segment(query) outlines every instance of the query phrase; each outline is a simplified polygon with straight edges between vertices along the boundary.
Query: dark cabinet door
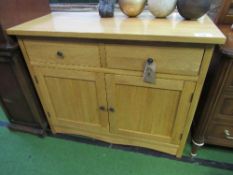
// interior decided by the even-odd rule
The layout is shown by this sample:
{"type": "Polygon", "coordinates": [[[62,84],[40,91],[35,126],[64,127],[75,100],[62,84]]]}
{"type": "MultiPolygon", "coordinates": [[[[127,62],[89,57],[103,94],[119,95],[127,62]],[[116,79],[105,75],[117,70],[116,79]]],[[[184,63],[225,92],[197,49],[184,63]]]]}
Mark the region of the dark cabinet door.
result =
{"type": "MultiPolygon", "coordinates": [[[[31,127],[32,131],[34,129],[40,130],[39,133],[43,133],[47,126],[47,122],[43,111],[34,88],[24,61],[20,51],[18,47],[14,47],[9,48],[5,47],[0,47],[0,101],[7,116],[12,125],[13,126],[20,125],[22,131],[26,127],[31,127]]],[[[30,131],[30,128],[25,130],[30,131]]]]}
{"type": "Polygon", "coordinates": [[[36,133],[43,133],[47,127],[47,122],[44,116],[44,113],[35,91],[31,80],[25,63],[20,51],[14,38],[10,37],[6,35],[5,29],[19,24],[27,21],[50,13],[49,0],[4,0],[0,0],[0,102],[4,109],[11,123],[9,126],[13,129],[17,129],[31,132],[36,133]]]}
{"type": "Polygon", "coordinates": [[[10,118],[9,119],[16,122],[27,123],[36,124],[35,120],[32,117],[33,115],[30,109],[22,92],[19,84],[15,75],[14,76],[14,71],[12,67],[14,64],[12,60],[8,59],[5,57],[1,56],[0,59],[0,83],[1,81],[0,90],[0,94],[2,102],[2,104],[10,118]]]}

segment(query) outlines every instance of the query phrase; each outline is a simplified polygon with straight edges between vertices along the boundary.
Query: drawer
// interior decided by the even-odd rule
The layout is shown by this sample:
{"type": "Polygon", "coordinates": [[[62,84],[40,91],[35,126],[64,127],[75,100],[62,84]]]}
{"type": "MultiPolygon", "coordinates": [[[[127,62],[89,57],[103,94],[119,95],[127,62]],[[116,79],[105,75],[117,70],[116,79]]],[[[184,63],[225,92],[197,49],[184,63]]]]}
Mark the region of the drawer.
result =
{"type": "Polygon", "coordinates": [[[207,138],[210,142],[218,145],[227,146],[233,147],[233,125],[229,125],[225,124],[217,123],[212,122],[207,132],[207,138]]]}
{"type": "Polygon", "coordinates": [[[100,58],[98,44],[92,43],[82,43],[69,41],[63,40],[65,41],[45,40],[36,40],[32,39],[34,40],[24,40],[24,44],[26,48],[30,61],[50,63],[61,64],[80,65],[87,66],[100,67],[100,58]]]}
{"type": "Polygon", "coordinates": [[[232,122],[233,124],[233,92],[229,91],[231,92],[223,92],[217,101],[217,103],[215,109],[214,114],[211,115],[213,115],[215,120],[221,121],[232,122]]]}
{"type": "Polygon", "coordinates": [[[153,58],[156,63],[157,67],[157,72],[162,73],[176,74],[189,75],[198,75],[204,52],[204,48],[199,47],[199,48],[176,46],[150,46],[128,45],[109,44],[105,46],[107,66],[109,68],[122,69],[139,71],[143,71],[146,60],[150,57],[153,58]]]}

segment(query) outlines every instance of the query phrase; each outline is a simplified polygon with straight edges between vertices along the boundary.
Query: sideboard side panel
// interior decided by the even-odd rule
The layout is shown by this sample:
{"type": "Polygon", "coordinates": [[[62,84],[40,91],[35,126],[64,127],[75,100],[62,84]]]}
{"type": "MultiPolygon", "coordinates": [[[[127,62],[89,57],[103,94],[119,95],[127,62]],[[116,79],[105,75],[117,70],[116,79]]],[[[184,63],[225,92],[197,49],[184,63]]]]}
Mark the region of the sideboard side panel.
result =
{"type": "Polygon", "coordinates": [[[202,66],[201,67],[200,74],[193,97],[192,103],[189,111],[186,123],[181,141],[180,146],[177,152],[177,157],[181,157],[184,149],[187,138],[188,137],[190,128],[193,120],[197,105],[198,104],[202,89],[205,79],[209,66],[213,54],[214,48],[214,46],[206,46],[205,52],[203,58],[202,66]]]}
{"type": "MultiPolygon", "coordinates": [[[[29,58],[25,47],[23,42],[23,38],[20,38],[19,36],[18,41],[19,45],[21,50],[24,57],[24,59],[26,63],[30,74],[36,89],[36,93],[37,92],[39,97],[42,102],[42,107],[44,108],[45,114],[48,120],[48,122],[51,123],[51,121],[49,119],[48,113],[45,111],[49,111],[45,109],[47,109],[43,102],[42,96],[38,85],[37,82],[36,75],[35,77],[35,72],[34,72],[29,60],[29,58]]],[[[50,125],[50,127],[53,133],[55,133],[55,130],[51,124],[50,125]]]]}

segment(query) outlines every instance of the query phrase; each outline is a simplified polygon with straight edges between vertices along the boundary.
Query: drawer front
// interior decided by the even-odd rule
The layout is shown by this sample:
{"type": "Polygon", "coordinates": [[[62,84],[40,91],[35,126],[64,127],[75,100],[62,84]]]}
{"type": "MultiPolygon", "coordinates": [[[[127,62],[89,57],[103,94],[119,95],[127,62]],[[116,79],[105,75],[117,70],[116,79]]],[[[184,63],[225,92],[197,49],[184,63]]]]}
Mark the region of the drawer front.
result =
{"type": "Polygon", "coordinates": [[[233,92],[226,92],[222,93],[216,105],[216,106],[214,114],[214,119],[219,121],[232,122],[233,124],[233,92]]]}
{"type": "Polygon", "coordinates": [[[107,63],[107,67],[110,68],[123,69],[139,71],[143,71],[146,60],[150,57],[153,58],[156,63],[157,67],[157,72],[162,73],[178,74],[185,75],[198,75],[204,52],[204,48],[177,47],[163,46],[147,46],[125,45],[120,45],[110,44],[105,46],[107,63]]]}
{"type": "Polygon", "coordinates": [[[218,145],[227,146],[233,147],[233,125],[229,125],[217,123],[212,122],[210,126],[207,133],[207,138],[210,142],[218,145]]]}
{"type": "Polygon", "coordinates": [[[39,40],[24,40],[24,44],[26,48],[30,61],[42,62],[60,64],[76,65],[87,66],[100,67],[100,58],[98,44],[92,43],[82,43],[65,41],[39,40]]]}

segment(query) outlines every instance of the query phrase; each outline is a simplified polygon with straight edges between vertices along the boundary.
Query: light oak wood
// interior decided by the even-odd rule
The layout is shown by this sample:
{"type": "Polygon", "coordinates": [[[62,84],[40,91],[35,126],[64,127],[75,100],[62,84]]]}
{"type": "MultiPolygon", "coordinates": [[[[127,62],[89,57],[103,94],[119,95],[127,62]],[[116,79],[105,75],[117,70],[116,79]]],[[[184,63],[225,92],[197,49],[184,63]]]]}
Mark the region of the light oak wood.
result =
{"type": "Polygon", "coordinates": [[[190,98],[194,90],[193,86],[190,88],[186,86],[184,88],[184,81],[160,79],[156,79],[156,85],[145,84],[142,79],[138,77],[115,75],[106,75],[107,91],[108,103],[109,107],[114,107],[115,112],[109,112],[110,126],[110,131],[113,133],[117,133],[121,135],[134,136],[139,139],[141,138],[152,139],[163,142],[174,144],[179,144],[179,141],[184,122],[182,121],[187,114],[190,104],[190,98]],[[180,133],[177,134],[177,129],[180,133]]]}
{"type": "Polygon", "coordinates": [[[98,45],[93,43],[84,43],[59,40],[53,41],[55,40],[49,40],[49,39],[45,41],[43,40],[30,39],[26,39],[23,41],[27,51],[30,61],[44,62],[49,63],[72,65],[72,64],[77,65],[96,67],[100,67],[100,57],[98,45]],[[58,55],[59,53],[63,55],[58,55]]]}
{"type": "MultiPolygon", "coordinates": [[[[99,68],[83,66],[73,65],[68,65],[54,64],[50,64],[39,62],[35,62],[31,61],[30,64],[33,66],[47,67],[54,68],[61,68],[72,70],[80,70],[92,72],[99,72],[113,74],[126,75],[130,75],[135,76],[142,77],[143,73],[144,72],[138,71],[134,71],[115,69],[111,69],[103,67],[99,68]]],[[[185,80],[196,81],[198,80],[198,76],[189,76],[181,75],[165,74],[157,73],[156,76],[158,78],[162,78],[180,80],[185,80]]]]}
{"type": "Polygon", "coordinates": [[[54,40],[48,39],[44,40],[38,39],[24,39],[24,44],[27,49],[28,54],[31,62],[41,62],[57,64],[74,65],[97,67],[106,67],[112,69],[132,70],[139,71],[143,71],[145,63],[148,58],[153,58],[156,64],[156,68],[158,73],[165,73],[185,75],[196,75],[198,74],[204,52],[204,47],[188,47],[184,45],[179,47],[157,46],[127,45],[117,44],[110,44],[78,42],[73,42],[65,40],[54,40]],[[58,55],[58,51],[64,55],[62,57],[58,55]]]}
{"type": "Polygon", "coordinates": [[[175,155],[178,148],[178,145],[171,144],[165,143],[158,141],[154,140],[150,140],[141,138],[139,141],[138,138],[131,137],[109,133],[97,134],[99,133],[84,130],[69,126],[70,127],[64,126],[57,126],[56,129],[57,133],[61,133],[72,134],[80,135],[94,138],[105,141],[110,143],[126,145],[134,145],[136,146],[149,148],[155,150],[159,150],[159,151],[173,155],[175,155]]]}
{"type": "Polygon", "coordinates": [[[139,18],[129,18],[117,13],[115,18],[107,19],[101,19],[94,13],[53,13],[46,16],[10,29],[8,33],[18,35],[21,47],[28,67],[36,87],[53,133],[62,133],[79,134],[117,144],[134,145],[153,149],[181,157],[193,118],[214,48],[214,44],[224,42],[225,38],[206,15],[197,21],[185,21],[175,13],[166,19],[155,19],[147,13],[142,14],[139,18]],[[143,67],[147,57],[153,57],[157,65],[155,85],[143,82],[143,67]],[[59,50],[64,52],[64,59],[58,61],[55,54],[59,50]]]}
{"type": "Polygon", "coordinates": [[[180,74],[183,75],[196,75],[198,74],[204,52],[204,48],[198,47],[187,47],[184,45],[179,47],[173,46],[174,47],[164,46],[151,46],[133,45],[113,44],[109,44],[105,46],[106,54],[107,66],[108,68],[121,69],[131,70],[142,71],[144,70],[144,66],[148,58],[153,58],[155,62],[156,66],[156,71],[160,73],[180,74]]]}
{"type": "Polygon", "coordinates": [[[38,36],[76,38],[106,39],[123,40],[155,41],[177,42],[192,43],[221,44],[225,43],[225,37],[213,23],[210,18],[206,15],[196,21],[185,21],[179,14],[175,12],[166,19],[156,19],[153,15],[148,12],[144,12],[137,18],[129,18],[120,12],[116,13],[114,18],[103,19],[99,17],[98,12],[54,12],[49,15],[30,21],[7,30],[7,33],[11,35],[30,36],[38,36]]]}
{"type": "Polygon", "coordinates": [[[177,157],[181,157],[183,152],[184,147],[187,139],[192,122],[196,109],[202,90],[203,85],[205,80],[208,69],[213,53],[214,47],[208,46],[210,47],[206,47],[204,56],[199,78],[196,84],[195,91],[193,97],[192,103],[189,110],[186,121],[186,126],[185,124],[183,135],[181,140],[179,149],[178,150],[176,155],[177,157]]]}
{"type": "MultiPolygon", "coordinates": [[[[54,108],[63,110],[64,109],[58,105],[67,97],[56,98],[59,94],[55,94],[52,100],[46,89],[46,85],[42,77],[43,69],[50,69],[48,68],[38,68],[34,67],[37,73],[36,74],[39,78],[40,89],[43,102],[50,114],[50,123],[53,127],[56,134],[60,127],[68,128],[67,127],[77,128],[75,132],[85,133],[91,131],[98,133],[101,135],[107,133],[111,135],[112,133],[112,139],[99,136],[107,141],[117,140],[119,136],[124,135],[130,138],[134,138],[136,145],[141,146],[147,145],[147,147],[173,154],[173,152],[169,151],[169,147],[163,148],[156,146],[152,143],[147,143],[147,140],[156,140],[156,143],[162,143],[160,144],[168,143],[175,146],[179,145],[186,136],[187,132],[183,129],[186,128],[188,118],[185,119],[187,115],[191,101],[192,92],[194,91],[196,83],[191,81],[185,81],[185,76],[158,74],[156,85],[148,84],[142,81],[142,72],[136,76],[132,76],[128,78],[129,76],[123,76],[120,83],[126,86],[132,86],[132,88],[122,96],[126,96],[130,94],[138,88],[156,89],[155,96],[158,96],[158,99],[163,99],[164,103],[163,107],[170,104],[172,106],[166,107],[171,110],[165,111],[158,114],[161,116],[156,119],[163,122],[162,117],[166,116],[172,118],[164,119],[164,127],[159,129],[154,126],[154,130],[156,134],[146,134],[138,131],[130,133],[130,128],[125,132],[116,132],[110,127],[110,134],[106,128],[103,129],[101,125],[89,125],[85,123],[81,123],[71,118],[67,117],[69,112],[64,111],[66,118],[65,120],[54,120],[53,117],[57,116],[54,108]],[[58,103],[53,106],[52,101],[58,101],[58,103]],[[170,103],[168,103],[171,99],[175,100],[170,103]],[[117,135],[114,139],[114,133],[117,135]]],[[[102,70],[102,75],[107,72],[105,68],[92,68],[84,67],[80,69],[82,67],[73,67],[65,65],[57,64],[54,65],[45,63],[46,64],[38,64],[38,66],[46,67],[50,67],[51,72],[54,72],[53,76],[57,76],[60,75],[60,79],[67,81],[70,79],[68,74],[59,74],[59,72],[53,71],[61,67],[62,72],[67,71],[75,77],[77,77],[75,70],[90,72],[92,73],[96,71],[102,70]]],[[[110,97],[114,99],[111,90],[115,89],[108,84],[115,79],[113,78],[107,78],[113,76],[121,77],[121,75],[107,75],[106,78],[107,87],[102,82],[102,90],[95,93],[98,94],[104,94],[106,99],[106,91],[108,95],[108,100],[105,101],[105,104],[109,109],[111,106],[110,102],[114,101],[110,97]]],[[[105,118],[110,122],[110,126],[114,125],[114,120],[111,120],[111,113],[104,113],[106,114],[105,118]],[[108,114],[110,118],[108,120],[108,114]]],[[[56,87],[54,82],[50,80],[46,83],[50,85],[51,92],[56,87]]],[[[112,73],[126,74],[130,75],[130,71],[124,71],[120,70],[111,72],[112,73]]],[[[120,144],[127,144],[127,140],[125,140],[120,144]]],[[[193,77],[188,77],[195,81],[197,79],[193,77]]],[[[80,77],[84,77],[88,79],[88,76],[81,75],[80,77]]],[[[155,101],[155,106],[161,103],[155,101]]],[[[144,95],[143,91],[141,97],[145,99],[144,95]]],[[[135,103],[131,105],[136,105],[137,100],[135,100],[135,103]]],[[[91,136],[86,133],[83,135],[91,136]]],[[[180,147],[175,150],[179,151],[180,147]]],[[[154,120],[154,116],[150,118],[154,120]]],[[[124,119],[122,123],[124,127],[124,119]]],[[[125,105],[131,108],[130,105],[125,105]]],[[[147,128],[146,123],[144,128],[147,128]]],[[[151,115],[144,115],[147,117],[151,115]]],[[[61,87],[63,85],[57,85],[61,87]]],[[[136,107],[137,110],[140,107],[136,107]]],[[[153,108],[149,109],[153,111],[153,108]]],[[[128,116],[130,116],[130,110],[128,116]]]]}
{"type": "Polygon", "coordinates": [[[99,49],[100,57],[101,65],[102,67],[106,67],[106,58],[105,47],[103,43],[99,43],[99,49]]]}
{"type": "Polygon", "coordinates": [[[104,130],[108,131],[108,115],[106,111],[102,111],[98,108],[101,106],[105,107],[107,109],[106,95],[105,93],[104,74],[100,73],[95,73],[79,71],[73,71],[61,69],[38,68],[34,68],[35,74],[38,78],[39,84],[43,98],[44,99],[49,111],[51,120],[51,125],[68,125],[74,126],[78,128],[85,128],[88,130],[94,130],[98,133],[98,130],[104,130]]]}
{"type": "Polygon", "coordinates": [[[51,120],[46,111],[48,111],[47,108],[46,103],[45,105],[44,100],[39,87],[35,78],[35,74],[33,68],[33,67],[30,63],[30,61],[25,47],[22,39],[18,38],[18,42],[23,55],[29,71],[33,82],[35,86],[37,93],[39,97],[42,102],[42,105],[45,112],[45,114],[50,125],[50,126],[52,133],[56,133],[54,126],[50,124],[51,122],[51,120]]]}
{"type": "Polygon", "coordinates": [[[172,136],[172,142],[176,142],[176,143],[180,144],[182,138],[184,134],[184,130],[186,123],[187,117],[188,111],[189,113],[190,106],[193,100],[193,94],[196,86],[196,82],[189,81],[185,81],[184,86],[182,93],[180,97],[180,100],[178,106],[179,107],[177,111],[177,118],[174,124],[174,126],[172,136]]]}

